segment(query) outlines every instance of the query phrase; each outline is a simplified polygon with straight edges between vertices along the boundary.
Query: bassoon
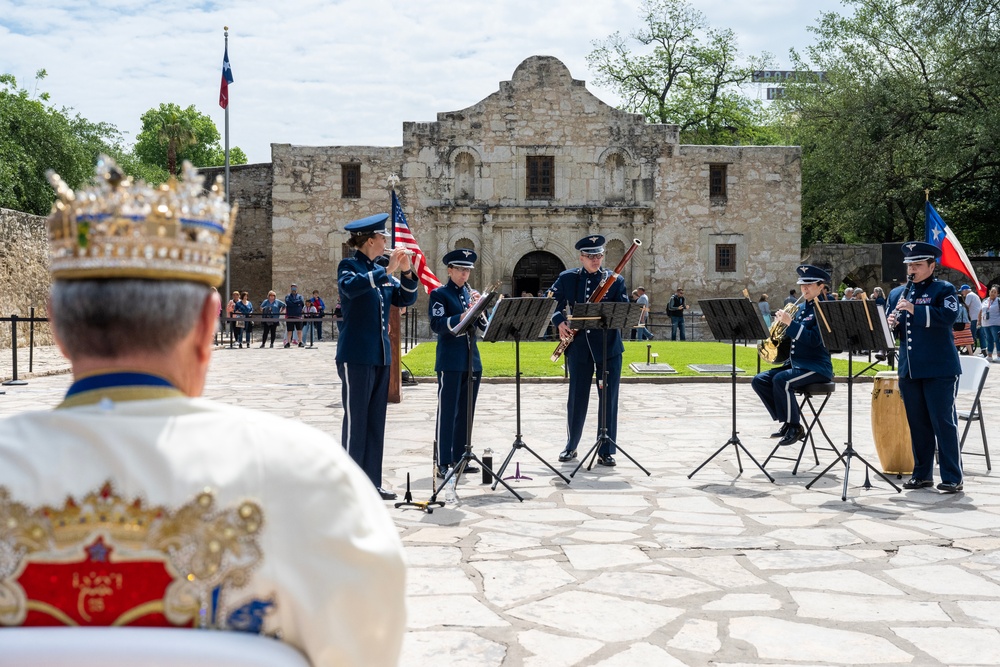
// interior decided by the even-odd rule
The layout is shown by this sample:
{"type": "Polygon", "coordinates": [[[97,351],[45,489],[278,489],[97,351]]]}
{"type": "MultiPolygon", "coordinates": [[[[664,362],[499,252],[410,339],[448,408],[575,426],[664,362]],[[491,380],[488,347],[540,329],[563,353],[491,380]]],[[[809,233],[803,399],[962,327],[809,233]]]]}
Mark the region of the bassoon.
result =
{"type": "MultiPolygon", "coordinates": [[[[595,291],[590,297],[588,301],[592,303],[596,303],[601,301],[629,262],[636,251],[641,245],[640,239],[634,239],[632,244],[614,270],[610,273],[605,275],[595,291]]],[[[557,347],[550,358],[552,362],[557,362],[573,340],[576,334],[576,330],[571,329],[566,337],[561,339],[557,347]]]]}

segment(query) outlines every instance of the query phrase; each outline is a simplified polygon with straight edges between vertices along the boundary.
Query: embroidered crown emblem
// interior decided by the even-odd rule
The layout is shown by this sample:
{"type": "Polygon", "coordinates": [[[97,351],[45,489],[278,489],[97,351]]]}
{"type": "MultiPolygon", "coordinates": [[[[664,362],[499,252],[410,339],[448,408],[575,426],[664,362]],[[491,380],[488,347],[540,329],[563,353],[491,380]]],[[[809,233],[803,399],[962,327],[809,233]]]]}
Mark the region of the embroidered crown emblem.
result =
{"type": "Polygon", "coordinates": [[[214,285],[221,283],[225,273],[226,255],[231,245],[236,209],[226,203],[220,176],[206,195],[198,171],[187,161],[183,166],[183,180],[173,179],[155,188],[128,178],[111,158],[102,155],[97,163],[94,183],[75,192],[53,171],[46,174],[58,195],[49,218],[50,270],[55,279],[139,278],[169,280],[187,280],[214,285]]]}

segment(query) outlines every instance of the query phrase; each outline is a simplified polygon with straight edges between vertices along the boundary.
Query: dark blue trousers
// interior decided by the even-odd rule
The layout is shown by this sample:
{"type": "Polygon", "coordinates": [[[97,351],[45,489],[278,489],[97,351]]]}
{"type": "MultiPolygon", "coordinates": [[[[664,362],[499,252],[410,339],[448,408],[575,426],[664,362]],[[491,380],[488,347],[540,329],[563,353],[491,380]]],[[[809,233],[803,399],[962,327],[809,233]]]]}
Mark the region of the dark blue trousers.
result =
{"type": "Polygon", "coordinates": [[[800,369],[779,367],[761,373],[755,376],[752,381],[752,387],[758,395],[773,419],[779,422],[793,424],[800,424],[800,413],[798,403],[793,389],[811,384],[829,382],[830,379],[816,372],[800,369]]]}
{"type": "MultiPolygon", "coordinates": [[[[616,453],[619,386],[622,366],[622,355],[608,357],[608,379],[606,391],[600,386],[603,370],[601,360],[593,362],[587,354],[566,358],[569,375],[569,394],[567,404],[567,426],[568,432],[566,450],[575,450],[580,442],[588,411],[591,385],[595,378],[595,371],[598,383],[599,411],[607,400],[607,434],[612,442],[601,446],[597,453],[602,456],[612,455],[616,453]]],[[[586,344],[585,340],[574,344],[586,344]]]]}
{"type": "Polygon", "coordinates": [[[344,418],[342,430],[342,443],[350,456],[362,469],[376,487],[382,487],[382,468],[385,424],[388,398],[389,366],[345,363],[337,363],[338,373],[342,382],[342,404],[344,408],[344,418]]]}
{"type": "Polygon", "coordinates": [[[913,478],[932,481],[934,461],[935,443],[939,454],[940,476],[942,482],[959,484],[963,479],[961,456],[959,446],[955,400],[958,384],[958,376],[916,379],[900,376],[899,385],[911,434],[911,441],[914,460],[913,478]]]}
{"type": "MultiPolygon", "coordinates": [[[[442,371],[437,373],[438,383],[438,404],[436,433],[437,447],[437,462],[440,467],[445,468],[456,463],[464,452],[467,443],[468,427],[468,372],[459,372],[442,371]]],[[[473,372],[473,419],[482,373],[473,372]]]]}

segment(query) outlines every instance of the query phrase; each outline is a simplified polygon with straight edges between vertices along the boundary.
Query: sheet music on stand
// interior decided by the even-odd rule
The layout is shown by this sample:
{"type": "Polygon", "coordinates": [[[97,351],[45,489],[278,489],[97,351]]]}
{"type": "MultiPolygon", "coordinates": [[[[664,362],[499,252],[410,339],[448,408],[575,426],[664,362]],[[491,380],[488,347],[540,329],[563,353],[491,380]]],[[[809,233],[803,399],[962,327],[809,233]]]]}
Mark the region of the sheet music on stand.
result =
{"type": "Polygon", "coordinates": [[[851,352],[876,351],[885,352],[895,349],[894,337],[889,327],[884,310],[871,300],[860,301],[849,300],[818,302],[815,307],[818,326],[824,344],[830,352],[851,352]]]}
{"type": "Polygon", "coordinates": [[[704,314],[713,338],[720,342],[729,342],[735,340],[762,340],[768,337],[769,333],[762,314],[755,304],[748,299],[734,298],[716,298],[714,299],[700,299],[698,303],[704,314]]]}
{"type": "Polygon", "coordinates": [[[631,328],[631,322],[636,321],[643,308],[640,304],[627,302],[605,302],[596,303],[586,302],[577,303],[573,307],[573,313],[567,322],[571,329],[577,330],[596,329],[606,328],[610,330],[631,328]]]}
{"type": "Polygon", "coordinates": [[[552,298],[520,297],[509,297],[498,300],[488,319],[488,323],[482,339],[487,342],[496,342],[510,340],[517,336],[525,340],[541,338],[549,326],[557,302],[552,298]]]}
{"type": "Polygon", "coordinates": [[[495,292],[485,292],[472,307],[467,310],[452,333],[456,336],[460,336],[466,333],[468,327],[482,316],[492,303],[499,295],[495,292]]]}

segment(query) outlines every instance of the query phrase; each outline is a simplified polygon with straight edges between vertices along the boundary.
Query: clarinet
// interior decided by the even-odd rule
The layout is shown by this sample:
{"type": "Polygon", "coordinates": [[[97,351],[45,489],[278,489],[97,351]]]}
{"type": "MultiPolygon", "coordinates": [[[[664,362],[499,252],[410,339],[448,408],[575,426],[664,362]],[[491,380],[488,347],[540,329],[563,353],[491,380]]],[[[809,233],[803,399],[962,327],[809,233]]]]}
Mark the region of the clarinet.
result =
{"type": "MultiPolygon", "coordinates": [[[[908,274],[906,282],[901,298],[905,298],[908,302],[912,303],[912,299],[914,290],[914,282],[912,274],[908,274]]],[[[897,306],[893,312],[897,319],[897,323],[900,323],[901,316],[907,312],[905,311],[901,311],[897,301],[897,306]]]]}

